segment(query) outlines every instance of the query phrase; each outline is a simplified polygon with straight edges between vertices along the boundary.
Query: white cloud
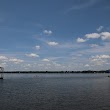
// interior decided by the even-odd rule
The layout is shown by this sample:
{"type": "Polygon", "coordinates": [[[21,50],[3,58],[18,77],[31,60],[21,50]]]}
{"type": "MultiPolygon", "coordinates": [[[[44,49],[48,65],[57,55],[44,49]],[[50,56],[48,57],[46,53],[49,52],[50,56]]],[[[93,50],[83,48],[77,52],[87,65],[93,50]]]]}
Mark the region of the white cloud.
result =
{"type": "Polygon", "coordinates": [[[5,65],[8,63],[5,62],[0,64],[5,65]]]}
{"type": "Polygon", "coordinates": [[[55,63],[54,64],[55,66],[60,67],[61,67],[61,64],[55,63]]]}
{"type": "Polygon", "coordinates": [[[92,39],[99,38],[100,36],[100,34],[96,33],[92,33],[90,34],[86,34],[85,37],[89,39],[91,38],[92,39]]]}
{"type": "Polygon", "coordinates": [[[91,44],[90,47],[98,47],[100,45],[95,44],[91,44]]]}
{"type": "Polygon", "coordinates": [[[101,26],[98,28],[97,29],[98,33],[99,32],[105,27],[101,26]]]}
{"type": "Polygon", "coordinates": [[[107,61],[103,59],[91,59],[91,62],[95,65],[101,65],[99,66],[107,64],[107,61]]]}
{"type": "Polygon", "coordinates": [[[105,40],[110,39],[110,32],[103,32],[99,33],[95,33],[85,34],[86,39],[80,38],[77,39],[77,42],[86,42],[86,41],[91,39],[95,39],[102,38],[100,39],[105,40]]]}
{"type": "Polygon", "coordinates": [[[90,7],[90,6],[94,5],[97,1],[98,0],[87,0],[86,2],[80,3],[80,1],[76,3],[74,3],[74,5],[70,8],[65,11],[65,13],[67,13],[74,10],[79,10],[90,7]]]}
{"type": "Polygon", "coordinates": [[[85,67],[89,67],[91,65],[87,64],[86,63],[85,67]]]}
{"type": "Polygon", "coordinates": [[[42,61],[47,62],[51,61],[48,59],[43,59],[42,61]]]}
{"type": "Polygon", "coordinates": [[[0,60],[6,60],[9,59],[5,56],[0,56],[0,60]]]}
{"type": "Polygon", "coordinates": [[[100,33],[102,40],[105,40],[110,39],[110,32],[104,32],[100,33]]]}
{"type": "Polygon", "coordinates": [[[78,38],[77,41],[79,43],[86,42],[86,40],[81,38],[78,38]]]}
{"type": "Polygon", "coordinates": [[[30,53],[32,54],[26,54],[26,56],[35,58],[40,56],[34,53],[30,53]]]}
{"type": "Polygon", "coordinates": [[[10,62],[19,63],[21,63],[25,61],[20,59],[14,58],[9,59],[10,62]]]}
{"type": "Polygon", "coordinates": [[[4,63],[0,63],[0,67],[6,67],[7,65],[7,63],[5,61],[4,63]]]}
{"type": "Polygon", "coordinates": [[[53,32],[50,30],[44,30],[43,33],[47,35],[51,35],[53,32]]]}
{"type": "Polygon", "coordinates": [[[37,45],[34,47],[38,50],[41,48],[39,47],[41,46],[37,45]]]}
{"type": "Polygon", "coordinates": [[[102,53],[106,54],[104,53],[110,53],[110,43],[108,42],[104,42],[104,45],[100,46],[100,45],[96,48],[92,48],[80,50],[80,53],[85,54],[85,53],[88,54],[95,54],[93,53],[98,54],[104,54],[102,53]]]}
{"type": "Polygon", "coordinates": [[[57,46],[58,44],[58,42],[47,42],[48,45],[53,46],[57,46]]]}
{"type": "Polygon", "coordinates": [[[59,45],[58,44],[58,48],[63,48],[61,49],[65,48],[63,49],[70,48],[79,48],[83,45],[82,44],[78,45],[80,44],[75,44],[74,42],[74,44],[70,42],[71,43],[67,42],[69,43],[63,43],[59,45]]]}
{"type": "Polygon", "coordinates": [[[97,56],[93,56],[92,58],[99,59],[106,59],[110,58],[110,55],[95,55],[97,56]]]}
{"type": "Polygon", "coordinates": [[[10,66],[10,63],[8,62],[12,62],[17,64],[20,63],[24,62],[24,60],[19,59],[15,58],[11,58],[4,56],[0,56],[0,60],[3,62],[1,63],[3,66],[7,66],[5,65],[10,66]]]}
{"type": "Polygon", "coordinates": [[[110,59],[110,55],[95,55],[97,56],[92,56],[90,59],[91,62],[95,64],[93,65],[105,65],[109,63],[108,61],[110,61],[106,59],[110,59]]]}
{"type": "Polygon", "coordinates": [[[31,64],[27,64],[25,65],[23,66],[25,67],[31,67],[31,64]]]}

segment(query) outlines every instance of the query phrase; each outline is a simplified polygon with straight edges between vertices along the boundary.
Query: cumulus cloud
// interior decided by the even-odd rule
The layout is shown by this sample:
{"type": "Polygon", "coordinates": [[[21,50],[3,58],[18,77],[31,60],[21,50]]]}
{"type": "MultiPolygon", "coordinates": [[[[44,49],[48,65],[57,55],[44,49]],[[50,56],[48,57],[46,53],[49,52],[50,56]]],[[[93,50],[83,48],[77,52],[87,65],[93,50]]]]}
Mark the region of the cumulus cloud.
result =
{"type": "Polygon", "coordinates": [[[41,46],[37,45],[34,47],[38,50],[41,48],[39,47],[41,46]]]}
{"type": "Polygon", "coordinates": [[[100,33],[102,40],[105,40],[110,39],[110,32],[104,32],[100,33]]]}
{"type": "Polygon", "coordinates": [[[58,44],[58,42],[47,42],[48,45],[53,46],[57,46],[58,44]]]}
{"type": "Polygon", "coordinates": [[[78,38],[77,41],[79,43],[86,42],[86,40],[81,38],[78,38]]]}
{"type": "Polygon", "coordinates": [[[103,40],[105,40],[110,39],[110,32],[102,32],[100,33],[95,33],[87,34],[84,36],[88,39],[92,39],[101,38],[103,40]]]}
{"type": "MultiPolygon", "coordinates": [[[[83,36],[87,39],[79,38],[78,37],[77,42],[86,42],[87,40],[94,39],[98,39],[99,38],[103,40],[107,40],[110,39],[110,32],[103,32],[99,33],[95,33],[85,34],[85,36],[83,36]]],[[[92,45],[93,47],[97,45],[92,45]]]]}
{"type": "Polygon", "coordinates": [[[96,33],[92,33],[90,34],[86,34],[85,37],[89,39],[91,38],[92,39],[99,38],[100,36],[100,34],[96,33]]]}
{"type": "Polygon", "coordinates": [[[39,55],[34,53],[30,53],[32,54],[26,54],[26,56],[35,58],[38,57],[39,57],[39,55]]]}
{"type": "Polygon", "coordinates": [[[98,28],[97,29],[98,32],[103,31],[101,30],[105,27],[101,26],[98,28]]]}
{"type": "Polygon", "coordinates": [[[47,35],[51,35],[53,32],[50,30],[44,30],[43,33],[47,35]]]}
{"type": "Polygon", "coordinates": [[[42,61],[47,62],[51,61],[48,59],[43,59],[42,61]]]}

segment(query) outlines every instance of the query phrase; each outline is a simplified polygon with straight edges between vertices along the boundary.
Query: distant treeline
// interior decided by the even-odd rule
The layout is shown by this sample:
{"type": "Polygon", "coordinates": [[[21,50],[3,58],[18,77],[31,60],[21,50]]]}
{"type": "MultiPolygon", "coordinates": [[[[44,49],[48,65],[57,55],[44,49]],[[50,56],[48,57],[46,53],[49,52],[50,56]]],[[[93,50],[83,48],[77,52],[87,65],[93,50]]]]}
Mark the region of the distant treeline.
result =
{"type": "Polygon", "coordinates": [[[0,73],[110,73],[110,70],[106,70],[96,71],[88,70],[84,70],[86,71],[0,71],[0,73]]]}

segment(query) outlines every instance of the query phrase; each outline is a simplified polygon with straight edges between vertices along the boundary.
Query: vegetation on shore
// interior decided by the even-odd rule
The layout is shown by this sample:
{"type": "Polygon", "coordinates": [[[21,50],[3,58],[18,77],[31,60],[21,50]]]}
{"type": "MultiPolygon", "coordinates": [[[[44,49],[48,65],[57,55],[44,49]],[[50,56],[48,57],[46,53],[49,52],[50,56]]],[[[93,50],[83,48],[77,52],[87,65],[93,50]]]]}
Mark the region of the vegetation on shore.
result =
{"type": "Polygon", "coordinates": [[[0,73],[110,73],[110,70],[106,70],[94,71],[90,70],[87,70],[83,71],[1,71],[0,73]]]}

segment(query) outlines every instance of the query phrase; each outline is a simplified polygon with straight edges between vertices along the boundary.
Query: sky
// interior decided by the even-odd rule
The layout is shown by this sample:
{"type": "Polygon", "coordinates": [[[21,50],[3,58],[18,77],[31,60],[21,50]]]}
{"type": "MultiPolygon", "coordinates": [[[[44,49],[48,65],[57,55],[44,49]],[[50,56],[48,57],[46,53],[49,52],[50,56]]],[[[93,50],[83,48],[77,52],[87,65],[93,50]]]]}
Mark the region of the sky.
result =
{"type": "Polygon", "coordinates": [[[110,69],[110,0],[0,0],[0,66],[4,67],[6,71],[20,70],[27,71],[29,70],[34,71],[52,71],[62,70],[66,71],[89,70],[103,70],[110,69]]]}

